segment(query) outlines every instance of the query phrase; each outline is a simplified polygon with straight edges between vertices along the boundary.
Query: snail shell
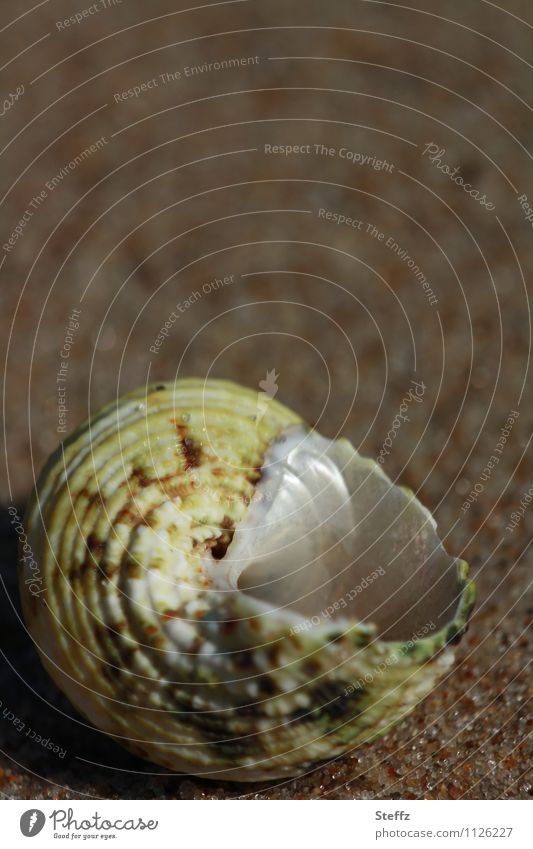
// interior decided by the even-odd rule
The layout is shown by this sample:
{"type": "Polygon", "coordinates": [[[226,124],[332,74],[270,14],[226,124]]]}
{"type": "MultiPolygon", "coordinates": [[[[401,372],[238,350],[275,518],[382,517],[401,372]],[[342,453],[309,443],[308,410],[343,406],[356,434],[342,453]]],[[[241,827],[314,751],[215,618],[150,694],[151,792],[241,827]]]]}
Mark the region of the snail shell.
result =
{"type": "Polygon", "coordinates": [[[329,441],[305,426],[294,412],[258,393],[224,381],[191,379],[142,388],[110,404],[67,439],[44,467],[25,517],[29,540],[41,572],[42,592],[30,593],[26,562],[21,559],[20,582],[25,618],[47,671],[83,716],[131,751],[170,770],[226,779],[255,780],[294,775],[384,733],[423,698],[453,663],[453,644],[463,631],[475,598],[465,563],[447,555],[437,537],[435,521],[410,492],[392,484],[377,464],[360,456],[346,440],[329,441]]]}

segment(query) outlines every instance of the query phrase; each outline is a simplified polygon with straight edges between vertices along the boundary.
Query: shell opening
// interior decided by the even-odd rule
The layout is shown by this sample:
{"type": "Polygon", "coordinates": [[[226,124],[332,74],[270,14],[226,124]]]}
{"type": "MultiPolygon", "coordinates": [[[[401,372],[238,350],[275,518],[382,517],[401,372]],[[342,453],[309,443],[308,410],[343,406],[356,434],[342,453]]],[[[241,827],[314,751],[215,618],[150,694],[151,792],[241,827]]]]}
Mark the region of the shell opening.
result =
{"type": "Polygon", "coordinates": [[[462,587],[456,559],[447,554],[439,540],[432,516],[410,492],[392,483],[377,464],[360,456],[347,440],[330,441],[299,426],[286,431],[267,451],[256,495],[225,554],[226,579],[231,589],[242,591],[277,609],[284,608],[306,621],[307,628],[333,620],[373,622],[381,639],[411,640],[421,633],[440,629],[453,618],[462,587]]]}

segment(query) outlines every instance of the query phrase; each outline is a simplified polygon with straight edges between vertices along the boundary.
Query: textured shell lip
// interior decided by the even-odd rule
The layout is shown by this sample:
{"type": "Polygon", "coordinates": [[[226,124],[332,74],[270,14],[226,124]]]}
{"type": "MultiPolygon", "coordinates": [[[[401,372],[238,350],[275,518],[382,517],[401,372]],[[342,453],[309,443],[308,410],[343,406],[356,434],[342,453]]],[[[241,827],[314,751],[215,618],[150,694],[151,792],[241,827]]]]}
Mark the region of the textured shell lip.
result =
{"type": "MultiPolygon", "coordinates": [[[[243,620],[265,617],[275,617],[280,631],[292,635],[296,635],[311,648],[335,643],[341,637],[345,637],[357,647],[378,643],[392,649],[412,648],[413,642],[411,638],[399,639],[388,639],[380,637],[377,625],[371,621],[365,621],[340,615],[335,618],[317,622],[285,607],[277,607],[247,593],[240,592],[238,602],[243,620]]],[[[441,627],[432,631],[429,635],[420,637],[415,641],[421,653],[430,656],[450,645],[454,645],[464,636],[474,609],[477,594],[475,582],[469,577],[470,566],[464,559],[455,558],[457,575],[460,586],[454,613],[441,627]]]]}

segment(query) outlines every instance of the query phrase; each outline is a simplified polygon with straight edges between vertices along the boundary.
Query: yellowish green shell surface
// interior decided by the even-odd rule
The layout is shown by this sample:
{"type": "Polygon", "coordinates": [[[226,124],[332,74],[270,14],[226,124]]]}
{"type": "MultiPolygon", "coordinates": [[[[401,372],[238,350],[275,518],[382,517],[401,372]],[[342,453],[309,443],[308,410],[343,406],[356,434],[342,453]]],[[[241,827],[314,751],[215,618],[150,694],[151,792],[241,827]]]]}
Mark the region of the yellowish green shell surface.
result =
{"type": "Polygon", "coordinates": [[[292,776],[386,732],[424,697],[452,664],[453,648],[472,610],[474,592],[464,563],[448,556],[436,541],[434,521],[411,493],[393,486],[376,464],[359,456],[344,439],[333,443],[313,434],[294,412],[259,393],[222,381],[188,380],[145,387],[112,403],[68,438],[44,467],[25,518],[29,539],[40,572],[38,590],[21,560],[21,592],[26,621],[47,671],[83,716],[134,753],[173,771],[230,779],[251,780],[292,776]]]}

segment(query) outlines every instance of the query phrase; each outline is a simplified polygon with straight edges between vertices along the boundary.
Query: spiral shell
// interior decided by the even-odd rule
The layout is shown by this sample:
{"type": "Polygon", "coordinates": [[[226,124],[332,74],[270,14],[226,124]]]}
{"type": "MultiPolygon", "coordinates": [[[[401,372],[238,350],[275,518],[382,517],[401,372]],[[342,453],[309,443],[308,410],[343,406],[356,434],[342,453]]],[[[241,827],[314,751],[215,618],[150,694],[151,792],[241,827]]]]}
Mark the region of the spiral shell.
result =
{"type": "Polygon", "coordinates": [[[170,770],[220,778],[250,780],[291,776],[382,734],[416,705],[452,665],[454,643],[464,630],[475,597],[465,563],[448,556],[437,538],[433,518],[409,491],[392,485],[378,465],[361,457],[346,440],[329,441],[307,428],[296,414],[260,393],[222,381],[181,380],[140,389],[109,405],[66,440],[44,467],[26,515],[27,534],[43,579],[38,592],[30,592],[28,567],[21,558],[20,585],[26,621],[48,672],[82,715],[131,751],[170,770]]]}

